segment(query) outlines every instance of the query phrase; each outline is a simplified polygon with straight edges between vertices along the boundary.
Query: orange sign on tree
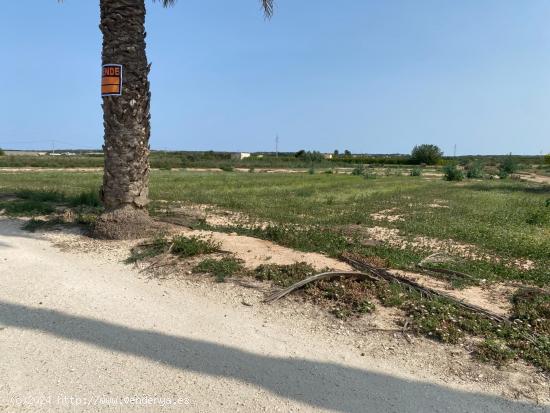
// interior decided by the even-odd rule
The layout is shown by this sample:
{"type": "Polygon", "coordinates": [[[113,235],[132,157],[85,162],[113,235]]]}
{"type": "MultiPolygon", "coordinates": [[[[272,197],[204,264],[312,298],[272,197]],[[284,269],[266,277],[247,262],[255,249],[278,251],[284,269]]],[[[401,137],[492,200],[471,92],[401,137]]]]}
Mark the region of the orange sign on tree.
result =
{"type": "Polygon", "coordinates": [[[109,96],[120,96],[122,93],[122,65],[116,64],[107,64],[102,66],[102,97],[109,96]]]}

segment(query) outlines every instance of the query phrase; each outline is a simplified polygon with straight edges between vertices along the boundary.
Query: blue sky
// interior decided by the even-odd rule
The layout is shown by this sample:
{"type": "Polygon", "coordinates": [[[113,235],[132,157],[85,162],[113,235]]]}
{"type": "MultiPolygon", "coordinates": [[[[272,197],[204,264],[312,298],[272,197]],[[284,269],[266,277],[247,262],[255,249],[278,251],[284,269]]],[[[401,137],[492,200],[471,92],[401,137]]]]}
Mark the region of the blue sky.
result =
{"type": "MultiPolygon", "coordinates": [[[[550,2],[546,0],[278,0],[274,19],[265,22],[257,0],[179,0],[175,8],[167,9],[148,1],[148,55],[152,65],[152,144],[153,149],[273,151],[275,134],[280,134],[280,150],[317,149],[377,153],[407,153],[417,143],[436,143],[449,155],[456,143],[458,154],[484,154],[499,153],[534,154],[550,151],[550,2]]],[[[103,132],[101,119],[99,0],[66,0],[62,5],[53,0],[4,1],[0,18],[0,48],[4,62],[0,67],[0,148],[44,148],[54,139],[60,147],[100,148],[103,132]]]]}

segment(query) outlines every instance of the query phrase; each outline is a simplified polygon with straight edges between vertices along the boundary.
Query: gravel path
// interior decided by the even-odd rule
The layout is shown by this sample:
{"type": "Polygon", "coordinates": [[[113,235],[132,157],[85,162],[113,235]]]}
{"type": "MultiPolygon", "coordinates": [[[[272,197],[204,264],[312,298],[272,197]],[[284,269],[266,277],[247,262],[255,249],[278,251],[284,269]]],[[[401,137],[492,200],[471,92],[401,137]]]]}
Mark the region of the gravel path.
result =
{"type": "Polygon", "coordinates": [[[236,305],[212,294],[200,294],[198,289],[168,289],[164,284],[139,277],[132,267],[92,254],[59,251],[48,239],[19,230],[20,223],[0,218],[0,411],[44,412],[49,411],[230,412],[293,411],[386,412],[504,412],[550,411],[529,404],[511,401],[498,396],[473,392],[435,380],[427,381],[401,372],[398,364],[376,365],[349,346],[336,346],[321,336],[285,323],[266,323],[265,317],[252,308],[236,305]]]}

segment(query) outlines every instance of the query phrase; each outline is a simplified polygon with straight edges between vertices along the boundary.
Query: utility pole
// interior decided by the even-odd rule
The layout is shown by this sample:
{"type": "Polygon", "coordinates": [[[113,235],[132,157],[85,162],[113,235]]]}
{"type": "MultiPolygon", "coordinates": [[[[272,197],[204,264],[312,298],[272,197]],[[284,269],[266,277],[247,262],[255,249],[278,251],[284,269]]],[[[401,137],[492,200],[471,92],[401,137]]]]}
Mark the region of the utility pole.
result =
{"type": "Polygon", "coordinates": [[[52,140],[52,153],[55,153],[55,140],[52,140]]]}
{"type": "Polygon", "coordinates": [[[454,148],[453,157],[456,158],[456,152],[457,146],[458,145],[454,144],[454,148]]]}
{"type": "Polygon", "coordinates": [[[277,133],[275,140],[275,149],[276,157],[278,157],[278,155],[279,149],[278,151],[279,145],[279,136],[277,133]]]}

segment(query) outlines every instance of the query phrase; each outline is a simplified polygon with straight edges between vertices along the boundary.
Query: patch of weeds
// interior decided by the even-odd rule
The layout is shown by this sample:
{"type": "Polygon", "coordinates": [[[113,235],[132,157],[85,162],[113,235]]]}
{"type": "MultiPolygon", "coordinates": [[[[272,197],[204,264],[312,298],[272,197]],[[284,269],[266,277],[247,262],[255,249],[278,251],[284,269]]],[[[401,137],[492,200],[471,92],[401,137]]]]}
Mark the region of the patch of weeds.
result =
{"type": "Polygon", "coordinates": [[[303,251],[312,251],[324,253],[333,256],[337,256],[347,249],[353,241],[350,241],[340,234],[322,227],[310,227],[302,228],[292,225],[281,225],[271,224],[265,227],[257,226],[252,228],[236,226],[228,227],[215,227],[216,230],[226,232],[235,232],[242,235],[248,235],[275,242],[280,245],[286,246],[303,251]]]}
{"type": "Polygon", "coordinates": [[[54,212],[54,207],[48,203],[46,203],[32,199],[25,199],[21,200],[17,200],[0,202],[0,210],[4,210],[4,214],[11,216],[25,216],[42,215],[46,215],[50,214],[54,212]]]}
{"type": "Polygon", "coordinates": [[[96,221],[97,221],[98,215],[93,213],[80,213],[76,216],[75,223],[90,228],[92,228],[96,221]]]}
{"type": "Polygon", "coordinates": [[[174,236],[171,240],[163,235],[159,235],[149,242],[141,244],[131,250],[131,255],[126,261],[126,263],[133,263],[166,253],[170,253],[183,258],[219,252],[220,244],[210,239],[203,239],[195,236],[187,237],[182,235],[174,236]]]}
{"type": "Polygon", "coordinates": [[[172,239],[170,250],[172,254],[182,257],[190,257],[198,255],[211,254],[209,253],[219,252],[221,244],[210,239],[204,239],[194,236],[188,237],[182,235],[176,236],[172,239]]]}
{"type": "Polygon", "coordinates": [[[529,211],[528,215],[525,222],[530,225],[538,226],[541,227],[545,226],[550,225],[550,203],[547,199],[545,206],[538,207],[533,210],[529,211]]]}
{"type": "Polygon", "coordinates": [[[316,172],[314,167],[313,166],[308,169],[308,173],[311,175],[314,175],[316,172]]]}
{"type": "Polygon", "coordinates": [[[63,193],[56,191],[42,191],[24,190],[16,192],[16,196],[21,199],[34,201],[39,202],[62,202],[66,199],[63,193]]]}
{"type": "Polygon", "coordinates": [[[168,251],[169,245],[169,240],[163,235],[159,235],[147,243],[141,244],[135,247],[131,251],[131,255],[125,261],[127,264],[134,263],[157,256],[164,253],[168,251]]]}
{"type": "Polygon", "coordinates": [[[70,198],[69,197],[69,202],[72,207],[80,206],[101,207],[101,202],[97,191],[89,190],[91,191],[82,192],[79,194],[70,198]]]}
{"type": "Polygon", "coordinates": [[[234,167],[229,165],[224,165],[226,166],[221,166],[220,169],[225,172],[234,172],[234,167]]]}
{"type": "Polygon", "coordinates": [[[192,269],[193,273],[207,273],[212,275],[216,277],[216,282],[224,282],[226,277],[229,277],[235,274],[244,270],[242,261],[232,258],[225,257],[219,260],[209,258],[202,261],[192,269]]]}
{"type": "Polygon", "coordinates": [[[446,343],[458,343],[464,336],[464,331],[459,327],[459,323],[463,322],[461,314],[457,311],[457,307],[450,303],[443,300],[436,299],[432,300],[420,300],[416,302],[409,302],[406,306],[407,311],[410,315],[412,320],[412,329],[416,332],[446,343]]]}
{"type": "MultiPolygon", "coordinates": [[[[375,304],[371,301],[373,288],[371,283],[352,278],[337,277],[329,280],[322,280],[306,285],[303,290],[310,299],[328,309],[330,313],[339,318],[344,319],[354,315],[369,313],[375,311],[375,304]]],[[[287,287],[308,277],[327,270],[318,271],[309,264],[302,262],[289,265],[263,264],[255,269],[254,274],[257,279],[271,281],[278,286],[287,287]]]]}
{"type": "Polygon", "coordinates": [[[417,177],[421,176],[423,171],[422,172],[422,168],[418,167],[414,167],[410,172],[410,176],[417,177]]]}
{"type": "Polygon", "coordinates": [[[516,353],[512,350],[501,340],[488,338],[484,340],[484,341],[477,345],[474,355],[480,360],[486,362],[492,362],[499,366],[505,365],[515,357],[516,353]]]}
{"type": "Polygon", "coordinates": [[[306,294],[314,299],[314,301],[319,302],[331,308],[330,312],[339,318],[346,318],[350,316],[373,312],[376,306],[371,302],[372,296],[372,284],[366,281],[350,278],[337,277],[331,280],[323,280],[309,286],[306,290],[306,294]]]}
{"type": "Polygon", "coordinates": [[[407,297],[406,293],[403,288],[399,285],[394,283],[380,282],[374,285],[375,294],[382,304],[383,306],[390,307],[396,307],[402,305],[405,301],[407,297]]]}
{"type": "Polygon", "coordinates": [[[34,218],[30,219],[25,225],[23,225],[22,229],[31,232],[35,232],[42,229],[50,229],[56,226],[66,224],[61,218],[57,217],[56,218],[47,220],[43,220],[34,218]]]}
{"type": "Polygon", "coordinates": [[[490,320],[476,313],[460,307],[442,298],[423,300],[413,294],[407,299],[402,307],[410,317],[412,330],[433,339],[447,343],[458,343],[467,335],[482,337],[486,340],[480,345],[476,353],[480,358],[493,361],[498,364],[503,363],[517,356],[550,372],[550,343],[548,314],[550,303],[550,295],[540,290],[526,289],[518,292],[513,298],[512,322],[498,322],[490,320]]]}
{"type": "Polygon", "coordinates": [[[287,287],[303,279],[316,274],[317,272],[312,266],[304,262],[287,265],[264,264],[257,267],[254,271],[254,275],[256,279],[264,281],[271,281],[275,284],[282,287],[287,287]]]}
{"type": "Polygon", "coordinates": [[[550,335],[550,294],[538,289],[530,288],[522,288],[513,295],[511,300],[513,305],[512,313],[512,317],[517,320],[521,320],[522,324],[531,329],[536,333],[550,335]]]}

